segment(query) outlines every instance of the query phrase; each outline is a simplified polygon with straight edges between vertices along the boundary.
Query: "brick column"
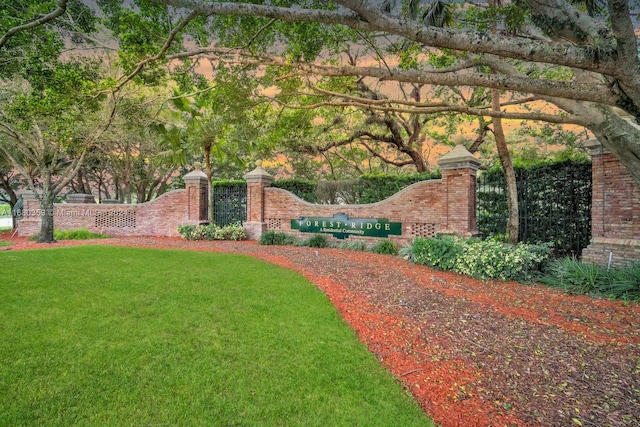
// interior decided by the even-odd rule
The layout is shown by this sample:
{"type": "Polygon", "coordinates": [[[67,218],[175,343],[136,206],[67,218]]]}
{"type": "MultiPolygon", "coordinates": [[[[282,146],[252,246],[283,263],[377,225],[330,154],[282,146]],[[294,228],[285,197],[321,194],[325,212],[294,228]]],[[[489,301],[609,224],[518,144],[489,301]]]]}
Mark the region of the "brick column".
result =
{"type": "Polygon", "coordinates": [[[268,172],[261,168],[261,162],[257,162],[257,167],[252,171],[243,176],[247,183],[247,220],[244,224],[244,228],[246,229],[249,239],[256,240],[266,231],[267,225],[264,219],[264,188],[269,187],[274,179],[268,172]]]}
{"type": "Polygon", "coordinates": [[[602,265],[622,265],[640,261],[640,189],[626,168],[607,150],[600,143],[597,139],[592,139],[584,143],[585,148],[590,150],[592,161],[592,203],[591,226],[592,235],[590,245],[582,251],[582,260],[602,265]]]}
{"type": "Polygon", "coordinates": [[[476,228],[476,176],[480,163],[461,143],[438,161],[442,174],[443,186],[446,192],[443,223],[447,232],[466,237],[479,234],[476,228]]]}
{"type": "Polygon", "coordinates": [[[17,234],[22,237],[35,235],[40,232],[41,224],[41,215],[40,206],[35,194],[31,191],[25,191],[21,194],[22,196],[23,204],[17,220],[17,234]]]}
{"type": "Polygon", "coordinates": [[[195,224],[197,225],[209,222],[207,213],[209,192],[207,177],[205,173],[200,169],[200,165],[196,164],[195,168],[196,169],[184,176],[187,198],[186,215],[188,224],[195,224]]]}

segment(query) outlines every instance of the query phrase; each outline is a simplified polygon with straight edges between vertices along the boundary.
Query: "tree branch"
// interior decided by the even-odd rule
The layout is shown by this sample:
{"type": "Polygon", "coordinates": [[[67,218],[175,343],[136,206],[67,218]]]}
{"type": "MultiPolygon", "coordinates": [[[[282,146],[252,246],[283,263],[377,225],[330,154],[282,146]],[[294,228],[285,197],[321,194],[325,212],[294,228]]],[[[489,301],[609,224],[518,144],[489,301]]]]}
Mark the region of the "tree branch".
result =
{"type": "MultiPolygon", "coordinates": [[[[430,70],[417,70],[395,69],[389,71],[383,68],[345,65],[336,66],[304,62],[292,62],[280,57],[271,55],[262,55],[240,56],[249,52],[236,52],[236,56],[230,61],[224,58],[216,58],[232,63],[236,62],[248,65],[289,67],[297,69],[306,73],[333,77],[354,76],[358,77],[363,76],[375,78],[381,81],[394,81],[406,83],[429,84],[451,87],[464,86],[492,88],[524,93],[532,93],[538,95],[580,101],[585,101],[615,106],[620,101],[620,97],[613,94],[609,85],[594,83],[567,82],[536,78],[532,78],[524,75],[517,75],[474,73],[441,73],[430,70]]],[[[223,49],[211,47],[177,55],[167,56],[168,60],[201,54],[211,54],[226,53],[223,49]]],[[[494,61],[489,57],[483,57],[482,62],[494,61]]]]}
{"type": "Polygon", "coordinates": [[[44,24],[55,19],[65,13],[67,6],[68,0],[58,0],[56,5],[56,9],[52,12],[39,18],[22,25],[11,28],[0,38],[0,49],[4,46],[10,38],[19,32],[28,30],[44,24]]]}
{"type": "Polygon", "coordinates": [[[406,166],[414,164],[413,160],[408,160],[404,161],[388,159],[381,154],[372,149],[369,145],[364,142],[360,142],[367,150],[371,154],[375,157],[380,159],[385,163],[400,167],[406,166]]]}
{"type": "Polygon", "coordinates": [[[143,60],[138,63],[133,71],[128,75],[121,79],[121,82],[117,85],[116,90],[118,90],[123,87],[126,83],[130,81],[149,63],[159,60],[167,51],[171,46],[171,45],[180,32],[186,27],[191,20],[198,16],[197,12],[192,12],[179,23],[177,27],[172,30],[169,36],[157,54],[143,60]]]}

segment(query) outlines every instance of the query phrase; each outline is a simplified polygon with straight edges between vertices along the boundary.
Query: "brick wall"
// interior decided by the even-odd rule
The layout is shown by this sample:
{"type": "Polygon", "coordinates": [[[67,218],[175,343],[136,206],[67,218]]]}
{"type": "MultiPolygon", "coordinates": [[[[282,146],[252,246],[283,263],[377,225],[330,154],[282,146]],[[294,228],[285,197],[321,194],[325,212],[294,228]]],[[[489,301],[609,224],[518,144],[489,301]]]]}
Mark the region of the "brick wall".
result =
{"type": "MultiPolygon", "coordinates": [[[[302,237],[310,235],[291,229],[291,220],[303,217],[326,217],[330,218],[339,213],[344,213],[350,218],[384,218],[392,222],[402,222],[402,236],[390,236],[391,240],[405,242],[415,237],[433,237],[437,233],[447,230],[446,217],[446,203],[442,180],[433,180],[416,183],[388,199],[377,203],[361,205],[321,205],[309,203],[282,189],[269,187],[264,189],[264,219],[267,230],[282,231],[302,237]],[[407,206],[413,207],[408,210],[407,206]]],[[[352,235],[349,239],[372,239],[352,235]]]]}
{"type": "Polygon", "coordinates": [[[596,140],[592,140],[587,146],[591,149],[592,163],[592,239],[590,245],[582,251],[582,260],[606,266],[611,259],[612,265],[621,265],[640,261],[640,188],[635,182],[625,167],[610,153],[603,148],[596,140]]]}
{"type": "MultiPolygon", "coordinates": [[[[60,203],[54,205],[54,229],[61,230],[87,229],[92,232],[106,234],[112,236],[179,236],[178,226],[185,224],[201,224],[206,222],[206,212],[208,193],[206,175],[197,168],[184,177],[186,188],[165,193],[152,201],[140,204],[94,204],[91,195],[70,195],[67,200],[80,201],[84,203],[60,203]]],[[[18,236],[31,236],[40,233],[41,213],[39,205],[33,194],[25,193],[23,197],[22,218],[17,221],[18,236]]]]}
{"type": "MultiPolygon", "coordinates": [[[[439,163],[442,171],[442,179],[418,182],[382,202],[362,205],[319,205],[306,202],[285,190],[269,187],[272,177],[259,167],[245,176],[248,184],[248,221],[245,225],[251,238],[256,239],[265,231],[281,231],[301,237],[308,237],[311,235],[291,228],[291,221],[304,217],[332,218],[338,214],[346,214],[350,219],[359,218],[376,218],[401,223],[401,235],[390,235],[389,239],[401,244],[409,243],[414,237],[433,237],[439,233],[450,233],[464,236],[477,235],[475,216],[475,195],[477,160],[460,145],[450,153],[442,158],[439,163]]],[[[348,240],[380,240],[375,237],[349,236],[348,240]]],[[[326,235],[332,240],[331,234],[326,235]]]]}
{"type": "MultiPolygon", "coordinates": [[[[130,205],[124,204],[59,203],[54,205],[54,229],[59,230],[70,230],[83,228],[96,233],[102,233],[114,236],[178,236],[177,229],[178,225],[187,223],[187,190],[176,190],[165,194],[150,202],[130,205]]],[[[24,195],[23,216],[18,222],[18,236],[30,236],[40,233],[41,213],[37,200],[32,196],[24,195]]]]}

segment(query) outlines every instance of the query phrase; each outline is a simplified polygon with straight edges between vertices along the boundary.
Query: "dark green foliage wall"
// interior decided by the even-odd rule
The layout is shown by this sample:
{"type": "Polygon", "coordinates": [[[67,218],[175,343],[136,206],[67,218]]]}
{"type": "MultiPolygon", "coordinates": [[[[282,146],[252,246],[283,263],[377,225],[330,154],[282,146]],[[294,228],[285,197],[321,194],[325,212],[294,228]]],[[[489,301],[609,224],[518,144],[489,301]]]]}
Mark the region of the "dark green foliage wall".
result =
{"type": "MultiPolygon", "coordinates": [[[[520,231],[519,240],[528,243],[552,242],[554,246],[554,255],[559,256],[571,255],[579,256],[582,249],[588,245],[591,235],[591,162],[566,160],[561,162],[537,164],[533,166],[516,168],[520,219],[520,231]]],[[[486,236],[500,235],[506,233],[507,207],[504,176],[501,169],[493,169],[480,174],[478,181],[477,206],[477,228],[486,236]]]]}
{"type": "Polygon", "coordinates": [[[358,189],[360,196],[358,203],[362,204],[367,203],[374,203],[385,199],[395,194],[408,186],[421,181],[441,178],[439,171],[434,173],[425,173],[410,175],[362,175],[358,181],[358,189]]]}
{"type": "Polygon", "coordinates": [[[315,194],[317,186],[315,182],[303,179],[282,179],[280,180],[276,180],[272,183],[272,187],[280,188],[288,191],[308,202],[316,203],[316,196],[315,194]]]}
{"type": "Polygon", "coordinates": [[[355,180],[317,183],[306,180],[293,179],[277,180],[273,182],[272,186],[290,191],[305,200],[314,203],[337,203],[342,202],[352,204],[359,204],[374,203],[385,199],[395,194],[408,186],[417,182],[432,179],[437,179],[442,176],[439,172],[408,175],[364,175],[355,180]]]}

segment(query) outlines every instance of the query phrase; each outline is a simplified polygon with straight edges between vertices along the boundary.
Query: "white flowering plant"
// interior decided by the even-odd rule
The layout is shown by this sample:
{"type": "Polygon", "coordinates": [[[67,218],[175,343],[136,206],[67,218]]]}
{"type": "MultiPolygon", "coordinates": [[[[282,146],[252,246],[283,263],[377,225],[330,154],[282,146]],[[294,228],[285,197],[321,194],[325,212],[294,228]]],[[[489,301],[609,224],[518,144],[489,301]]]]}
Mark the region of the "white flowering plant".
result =
{"type": "Polygon", "coordinates": [[[208,225],[182,225],[178,227],[179,234],[186,240],[233,240],[235,241],[247,239],[247,231],[239,224],[232,224],[221,227],[215,224],[210,224],[208,225]]]}

